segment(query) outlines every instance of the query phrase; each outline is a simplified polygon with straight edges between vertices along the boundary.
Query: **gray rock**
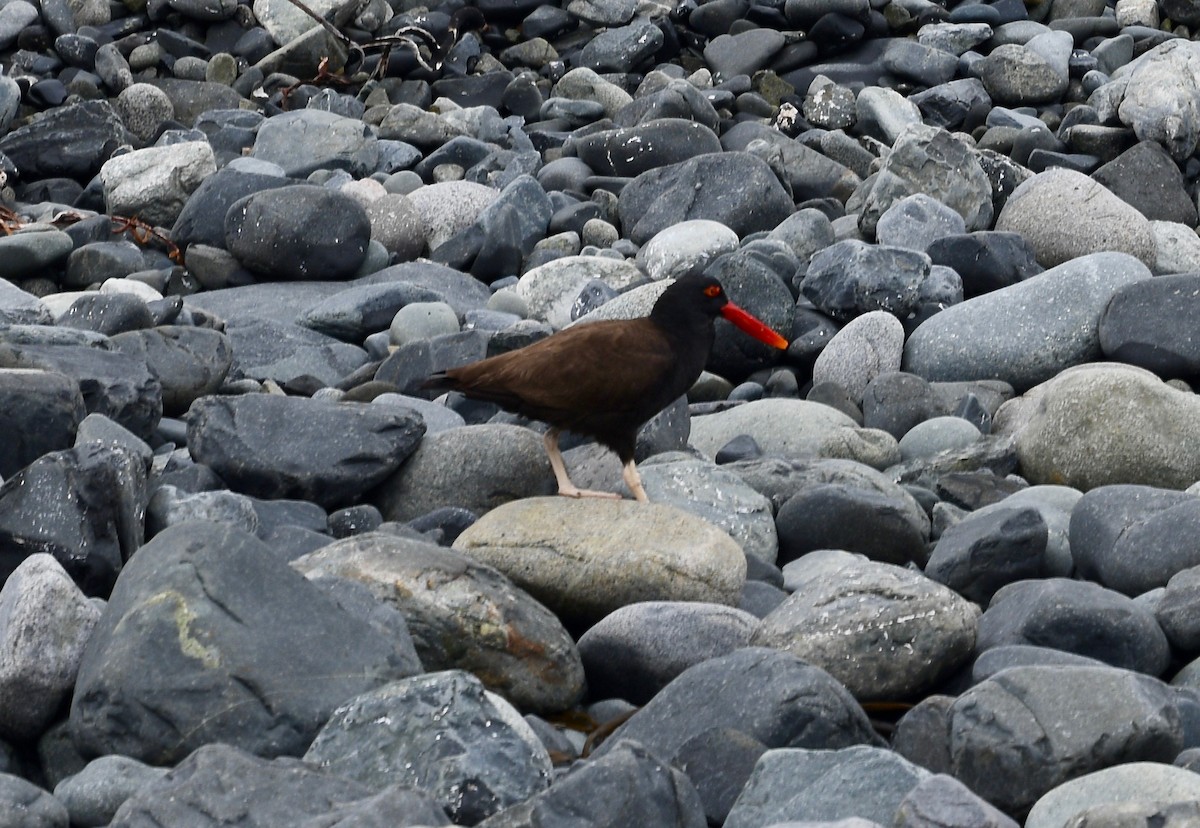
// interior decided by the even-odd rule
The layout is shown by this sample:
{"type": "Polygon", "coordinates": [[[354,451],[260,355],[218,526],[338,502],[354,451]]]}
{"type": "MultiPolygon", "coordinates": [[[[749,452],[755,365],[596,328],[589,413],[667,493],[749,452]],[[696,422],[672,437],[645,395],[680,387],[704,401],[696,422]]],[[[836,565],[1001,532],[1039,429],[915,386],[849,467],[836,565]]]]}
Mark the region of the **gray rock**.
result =
{"type": "Polygon", "coordinates": [[[629,72],[655,53],[663,44],[663,33],[649,18],[634,18],[629,25],[610,28],[595,35],[589,40],[579,54],[579,65],[600,72],[629,72]]]}
{"type": "Polygon", "coordinates": [[[320,772],[308,764],[289,757],[267,759],[254,756],[228,744],[213,744],[200,747],[160,779],[141,787],[120,807],[111,825],[115,828],[134,828],[145,824],[187,825],[199,828],[217,828],[227,820],[221,815],[236,812],[249,825],[294,825],[298,828],[325,828],[340,824],[355,824],[373,814],[396,826],[439,826],[452,824],[429,795],[397,785],[376,796],[369,787],[345,778],[320,772]]]}
{"type": "MultiPolygon", "coordinates": [[[[995,103],[1004,106],[1017,106],[1049,103],[1060,99],[1066,91],[1070,79],[1042,54],[1027,45],[1004,43],[995,48],[975,65],[988,94],[995,103]]],[[[1067,50],[1068,55],[1072,44],[1068,41],[1067,50]]]]}
{"type": "Polygon", "coordinates": [[[69,720],[79,748],[99,754],[118,753],[158,764],[177,761],[199,746],[221,741],[269,756],[303,751],[336,706],[357,694],[420,669],[415,654],[371,625],[348,614],[256,538],[230,527],[196,522],[169,527],[143,547],[147,554],[131,557],[102,617],[84,649],[69,720]],[[205,693],[176,692],[170,688],[204,686],[205,693]]]}
{"type": "Polygon", "coordinates": [[[745,580],[746,558],[737,544],[724,532],[700,518],[667,506],[622,501],[558,498],[524,498],[491,510],[456,538],[453,549],[500,570],[565,621],[594,622],[622,606],[646,600],[692,600],[736,606],[745,580]]]}
{"type": "Polygon", "coordinates": [[[395,606],[405,618],[423,666],[429,671],[457,669],[473,672],[490,689],[524,709],[555,713],[573,705],[583,693],[583,668],[572,640],[552,613],[491,568],[433,544],[381,533],[369,533],[340,540],[292,562],[292,566],[311,580],[348,579],[365,585],[380,602],[395,606]]]}
{"type": "Polygon", "coordinates": [[[766,162],[748,152],[726,152],[701,155],[680,163],[647,171],[638,176],[622,189],[617,203],[624,235],[641,245],[667,227],[691,219],[711,219],[727,225],[741,237],[755,232],[773,229],[793,211],[792,201],[766,162]],[[678,198],[678,192],[690,193],[687,200],[678,198]]]}
{"type": "Polygon", "coordinates": [[[1155,274],[1177,274],[1197,271],[1200,267],[1200,238],[1193,227],[1181,223],[1165,221],[1151,221],[1150,225],[1155,245],[1155,264],[1153,269],[1155,274]]]}
{"type": "Polygon", "coordinates": [[[194,401],[203,396],[215,393],[227,377],[233,361],[233,349],[228,337],[220,331],[192,326],[159,325],[147,330],[130,331],[113,336],[112,343],[120,351],[145,362],[152,375],[157,378],[162,389],[164,414],[176,416],[185,413],[194,401]]]}
{"type": "Polygon", "coordinates": [[[618,85],[602,77],[594,70],[585,66],[578,66],[565,73],[552,88],[552,94],[574,100],[593,101],[602,104],[606,116],[612,117],[632,102],[632,96],[618,85]]]}
{"type": "Polygon", "coordinates": [[[231,491],[205,491],[193,493],[183,492],[173,485],[163,484],[156,487],[146,506],[146,518],[147,532],[151,536],[172,525],[198,520],[226,524],[262,537],[262,528],[251,498],[231,491]]]}
{"type": "Polygon", "coordinates": [[[324,770],[362,783],[377,792],[397,782],[429,792],[453,819],[472,825],[499,811],[528,799],[550,786],[551,761],[544,747],[516,710],[498,696],[488,693],[476,678],[459,670],[428,674],[398,681],[354,697],[334,711],[305,754],[304,760],[324,770]]]}
{"type": "MultiPolygon", "coordinates": [[[[72,251],[74,246],[71,237],[63,231],[49,228],[38,228],[0,237],[0,279],[21,279],[38,275],[46,269],[60,264],[72,251]]],[[[35,298],[6,284],[3,288],[3,318],[10,322],[37,324],[46,322],[46,311],[35,298]]]]}
{"type": "Polygon", "coordinates": [[[1151,609],[1125,596],[1090,582],[1058,578],[1014,582],[996,591],[987,610],[979,620],[977,645],[980,652],[997,646],[1023,644],[1047,646],[1094,658],[1116,667],[1157,676],[1165,672],[1170,659],[1168,642],[1151,609]]]}
{"type": "Polygon", "coordinates": [[[653,502],[676,508],[696,515],[727,532],[747,554],[770,563],[775,560],[778,549],[778,540],[770,502],[743,482],[740,477],[708,461],[691,458],[669,459],[673,455],[665,455],[659,460],[641,464],[639,468],[645,490],[653,502]]]}
{"type": "Polygon", "coordinates": [[[101,413],[143,438],[151,437],[157,427],[163,408],[161,385],[142,361],[111,349],[106,338],[93,341],[94,347],[75,343],[50,344],[35,342],[31,344],[14,343],[0,350],[0,367],[44,370],[67,376],[79,384],[87,413],[101,413]]]}
{"type": "Polygon", "coordinates": [[[986,606],[999,588],[1019,580],[1036,578],[1046,573],[1047,527],[1038,510],[1030,506],[1025,508],[995,509],[981,516],[973,514],[946,530],[937,541],[925,570],[928,577],[951,588],[971,601],[986,606]]]}
{"type": "Polygon", "coordinates": [[[617,609],[588,629],[579,640],[579,650],[587,675],[589,692],[595,697],[619,697],[636,704],[644,704],[686,669],[709,659],[724,656],[749,644],[757,619],[749,613],[723,605],[691,602],[652,601],[633,604],[617,609]]]}
{"type": "Polygon", "coordinates": [[[18,776],[8,773],[0,773],[0,822],[14,828],[68,828],[69,814],[63,803],[41,788],[18,776]]]}
{"type": "Polygon", "coordinates": [[[156,86],[148,83],[133,83],[120,90],[115,101],[115,107],[127,129],[143,143],[148,143],[155,138],[163,122],[174,118],[174,106],[167,94],[156,86]]]}
{"type": "Polygon", "coordinates": [[[898,806],[893,824],[894,828],[940,828],[944,826],[968,824],[982,828],[1018,828],[1017,822],[977,795],[955,778],[945,774],[936,774],[924,778],[908,793],[898,806]]]}
{"type": "Polygon", "coordinates": [[[224,219],[225,245],[244,267],[261,275],[279,279],[344,279],[355,275],[365,258],[372,227],[365,209],[350,197],[330,189],[308,185],[295,185],[256,192],[232,203],[224,219]]]}
{"type": "Polygon", "coordinates": [[[752,145],[756,145],[755,155],[761,160],[773,156],[778,159],[778,163],[762,161],[773,170],[775,175],[789,187],[795,201],[831,196],[839,200],[849,199],[862,182],[860,176],[842,163],[785,135],[768,124],[744,121],[731,127],[722,134],[722,145],[727,152],[749,152],[752,145]]]}
{"type": "Polygon", "coordinates": [[[893,146],[903,133],[910,128],[921,124],[921,114],[917,107],[894,89],[877,86],[868,86],[859,92],[856,101],[856,126],[864,133],[880,140],[889,146],[893,146]]]}
{"type": "Polygon", "coordinates": [[[1002,379],[1021,391],[1052,378],[1065,368],[1097,359],[1100,355],[1099,322],[1110,300],[1122,287],[1150,277],[1149,270],[1131,257],[1118,253],[1096,253],[1066,263],[1017,284],[972,298],[933,315],[912,332],[905,345],[904,370],[934,381],[1002,379]]]}
{"type": "Polygon", "coordinates": [[[188,198],[199,186],[206,177],[216,172],[215,158],[208,142],[188,142],[138,150],[112,158],[101,167],[99,175],[104,188],[105,204],[111,213],[138,217],[152,224],[170,225],[175,222],[188,198]]]}
{"type": "Polygon", "coordinates": [[[554,490],[553,478],[542,442],[533,431],[518,426],[491,424],[447,430],[426,436],[394,475],[380,484],[372,498],[388,520],[410,520],[443,506],[456,506],[481,514],[517,498],[549,494],[554,490]]]}
{"type": "Polygon", "coordinates": [[[674,756],[698,735],[717,729],[737,731],[755,739],[768,748],[795,747],[830,750],[857,744],[880,744],[861,708],[844,688],[824,671],[784,652],[750,646],[698,664],[685,671],[626,721],[598,748],[594,755],[606,755],[622,738],[638,742],[657,755],[674,756]]]}
{"type": "Polygon", "coordinates": [[[876,239],[879,244],[900,247],[925,252],[934,241],[943,237],[966,232],[965,221],[961,215],[925,193],[916,193],[896,201],[880,216],[876,226],[876,239]]]}
{"type": "Polygon", "coordinates": [[[142,545],[142,509],[145,502],[147,470],[137,453],[121,446],[87,443],[75,448],[48,453],[16,473],[0,490],[0,537],[5,538],[0,557],[0,575],[7,577],[27,557],[38,552],[50,553],[87,595],[107,596],[124,562],[142,545]]]}
{"type": "MultiPolygon", "coordinates": [[[[1030,810],[1026,823],[1027,828],[1081,828],[1104,825],[1140,825],[1158,821],[1155,816],[1156,810],[1165,817],[1170,811],[1168,804],[1190,805],[1179,814],[1185,821],[1196,818],[1195,806],[1200,794],[1200,778],[1193,772],[1154,762],[1130,762],[1116,767],[1100,769],[1061,784],[1041,797],[1030,810]],[[1124,806],[1114,812],[1108,809],[1113,806],[1124,806]],[[1104,819],[1111,813],[1112,823],[1104,819]]],[[[1164,819],[1162,824],[1169,826],[1175,823],[1164,819]]]]}
{"type": "Polygon", "coordinates": [[[1156,141],[1166,147],[1171,156],[1178,161],[1191,155],[1200,143],[1200,108],[1196,101],[1197,86],[1196,77],[1200,56],[1190,43],[1168,40],[1143,54],[1136,62],[1129,64],[1129,71],[1123,75],[1124,89],[1117,112],[1122,122],[1133,129],[1140,141],[1156,141]]]}
{"type": "MultiPolygon", "coordinates": [[[[536,267],[523,274],[514,290],[525,301],[528,317],[545,322],[556,330],[566,327],[576,318],[572,311],[582,291],[593,281],[599,281],[611,288],[621,290],[641,281],[645,277],[634,263],[623,260],[581,255],[559,258],[536,267]]],[[[646,315],[650,311],[648,306],[644,312],[633,312],[633,315],[646,315]]],[[[610,315],[590,318],[615,318],[610,315]]],[[[659,289],[665,289],[667,283],[662,283],[659,289]]]]}
{"type": "Polygon", "coordinates": [[[188,416],[188,445],[193,457],[211,468],[238,491],[265,498],[300,497],[332,508],[351,502],[391,475],[417,447],[425,428],[415,412],[393,408],[328,402],[303,398],[264,394],[251,394],[232,397],[207,396],[193,403],[188,416]]]}
{"type": "Polygon", "coordinates": [[[881,310],[868,312],[851,320],[833,337],[817,357],[813,366],[813,383],[830,382],[836,383],[847,392],[852,401],[860,403],[868,383],[880,374],[899,370],[903,354],[904,338],[903,326],[893,314],[881,310]]]}
{"type": "Polygon", "coordinates": [[[314,377],[322,383],[333,385],[368,361],[367,353],[361,348],[295,324],[278,322],[270,319],[263,320],[230,322],[225,330],[233,349],[232,373],[260,381],[272,380],[280,384],[286,384],[299,377],[314,377]]]}
{"type": "Polygon", "coordinates": [[[919,457],[925,457],[948,451],[952,451],[969,447],[981,439],[982,435],[978,427],[964,418],[956,416],[935,417],[918,424],[906,432],[898,444],[902,459],[906,461],[919,457]]]}
{"type": "Polygon", "coordinates": [[[1096,581],[1111,589],[1134,596],[1165,585],[1176,574],[1200,564],[1200,553],[1192,541],[1196,526],[1200,524],[1200,497],[1183,492],[1146,486],[1117,484],[1097,487],[1083,495],[1071,513],[1069,529],[1072,553],[1080,577],[1096,581]]]}
{"type": "Polygon", "coordinates": [[[1009,495],[998,503],[986,505],[976,510],[971,514],[981,516],[1004,509],[1031,507],[1038,510],[1047,528],[1048,535],[1044,560],[1045,576],[1064,577],[1071,575],[1075,566],[1069,540],[1069,526],[1074,508],[1082,496],[1080,491],[1066,486],[1038,485],[1029,487],[1009,495]]]}
{"type": "Polygon", "coordinates": [[[78,383],[64,375],[53,371],[0,369],[0,411],[4,412],[1,428],[10,437],[0,444],[0,478],[8,478],[46,453],[68,448],[73,444],[78,427],[85,417],[84,400],[78,383]]]}
{"type": "Polygon", "coordinates": [[[70,815],[71,823],[80,828],[98,828],[109,824],[122,804],[146,785],[163,777],[168,771],[164,768],[155,768],[126,756],[110,755],[100,757],[89,762],[83,770],[59,782],[54,789],[54,796],[65,805],[70,815]]]}
{"type": "Polygon", "coordinates": [[[883,311],[898,317],[908,316],[917,306],[920,286],[929,277],[931,262],[927,254],[903,248],[868,244],[860,240],[851,239],[837,242],[813,255],[800,286],[801,293],[820,310],[836,319],[844,321],[865,313],[883,311]]]}
{"type": "Polygon", "coordinates": [[[957,212],[963,218],[967,230],[989,230],[993,217],[992,188],[971,147],[946,130],[921,124],[909,125],[898,137],[865,197],[858,227],[869,238],[876,234],[878,221],[896,202],[916,193],[924,193],[957,212]]]}
{"type": "Polygon", "coordinates": [[[257,131],[251,157],[279,165],[290,178],[303,178],[318,169],[344,170],[356,177],[365,177],[376,171],[379,160],[379,148],[373,134],[361,121],[317,109],[306,109],[294,112],[285,112],[264,121],[257,131]]]}
{"type": "Polygon", "coordinates": [[[899,722],[895,742],[898,752],[936,773],[948,773],[1006,813],[1022,813],[1045,793],[1071,779],[1116,764],[1142,761],[1170,762],[1181,745],[1180,714],[1168,685],[1144,675],[1108,667],[1028,666],[1008,668],[954,698],[933,697],[917,705],[899,722]]]}
{"type": "Polygon", "coordinates": [[[974,649],[978,608],[938,583],[899,567],[871,562],[857,563],[811,578],[761,622],[751,641],[752,645],[777,647],[830,672],[860,701],[918,696],[934,687],[969,658],[974,649]]]}
{"type": "Polygon", "coordinates": [[[1111,484],[1135,484],[1182,489],[1200,479],[1200,458],[1186,448],[1193,442],[1198,405],[1194,395],[1178,391],[1144,370],[1117,364],[1102,364],[1077,367],[1035,388],[1000,409],[994,424],[994,433],[1014,435],[1023,475],[1032,483],[1065,484],[1083,490],[1111,484]]]}
{"type": "Polygon", "coordinates": [[[1200,348],[1189,332],[1200,322],[1195,302],[1187,301],[1193,291],[1200,290],[1200,273],[1160,276],[1156,278],[1132,283],[1117,290],[1100,318],[1098,331],[1103,354],[1110,359],[1139,366],[1166,378],[1194,376],[1200,369],[1200,348]]]}
{"type": "Polygon", "coordinates": [[[95,175],[120,144],[131,143],[131,137],[121,122],[118,115],[106,100],[81,102],[51,109],[35,123],[23,125],[0,137],[0,151],[21,171],[23,180],[32,180],[60,176],[86,180],[95,175]]]}
{"type": "Polygon", "coordinates": [[[665,228],[641,246],[636,257],[637,262],[653,280],[677,279],[692,272],[699,272],[720,255],[737,249],[739,242],[737,234],[727,226],[717,221],[698,219],[682,222],[665,228]]]}
{"type": "Polygon", "coordinates": [[[7,739],[28,741],[37,737],[52,720],[73,686],[85,643],[100,615],[99,609],[88,600],[51,555],[39,552],[25,559],[8,577],[0,594],[0,730],[7,739]]]}
{"type": "Polygon", "coordinates": [[[635,742],[623,741],[604,756],[579,764],[547,790],[480,823],[480,828],[522,828],[555,819],[561,814],[569,814],[581,828],[620,828],[628,824],[629,814],[635,814],[649,825],[670,825],[682,828],[703,828],[706,824],[704,810],[695,790],[682,772],[656,758],[654,754],[635,742]]]}
{"type": "Polygon", "coordinates": [[[1200,568],[1193,567],[1180,571],[1171,577],[1154,609],[1156,618],[1172,646],[1178,651],[1190,654],[1200,652],[1200,627],[1197,623],[1197,607],[1200,603],[1200,568]]]}
{"type": "Polygon", "coordinates": [[[890,825],[897,809],[908,794],[931,774],[891,751],[872,746],[853,746],[835,750],[777,749],[766,752],[759,760],[745,788],[734,805],[724,825],[728,828],[747,828],[803,819],[817,822],[856,817],[890,825]]]}
{"type": "Polygon", "coordinates": [[[1017,186],[1008,198],[996,221],[994,230],[1019,233],[1032,245],[1039,263],[1046,267],[1054,267],[1075,258],[1101,251],[1124,252],[1139,259],[1148,267],[1155,265],[1156,247],[1149,221],[1134,208],[1118,198],[1098,182],[1078,172],[1064,168],[1054,168],[1038,174],[1017,186]],[[1065,214],[1073,218],[1068,224],[1060,220],[1065,214]]]}
{"type": "Polygon", "coordinates": [[[879,430],[858,428],[850,417],[824,404],[792,399],[775,398],[755,401],[720,412],[692,418],[691,444],[707,455],[712,456],[734,437],[744,434],[752,436],[766,455],[780,454],[805,459],[836,458],[857,460],[875,468],[885,468],[899,460],[899,452],[894,438],[879,430]]]}
{"type": "Polygon", "coordinates": [[[715,132],[701,124],[680,118],[662,118],[648,121],[634,126],[588,133],[572,140],[572,144],[579,158],[599,175],[636,176],[646,171],[682,162],[699,155],[721,152],[721,144],[715,132]]]}
{"type": "Polygon", "coordinates": [[[425,224],[420,214],[406,195],[389,193],[365,205],[371,228],[371,238],[380,242],[389,253],[393,254],[399,262],[411,261],[421,255],[425,247],[425,224]]]}

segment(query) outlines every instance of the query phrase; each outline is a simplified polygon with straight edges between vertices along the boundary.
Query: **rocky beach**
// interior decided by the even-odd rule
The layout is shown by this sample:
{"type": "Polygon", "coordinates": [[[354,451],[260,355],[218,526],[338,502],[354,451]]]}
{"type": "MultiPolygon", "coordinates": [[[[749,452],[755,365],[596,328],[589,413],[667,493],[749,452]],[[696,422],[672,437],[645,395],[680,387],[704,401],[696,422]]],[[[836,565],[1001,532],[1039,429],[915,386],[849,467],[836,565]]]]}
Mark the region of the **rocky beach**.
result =
{"type": "Polygon", "coordinates": [[[782,828],[1182,828],[1200,825],[1200,222],[1200,0],[563,0],[452,0],[433,8],[412,0],[0,0],[0,825],[4,828],[369,828],[379,826],[782,828]],[[788,339],[786,352],[759,344],[720,320],[706,372],[639,432],[636,456],[650,504],[630,501],[615,454],[574,434],[561,444],[578,486],[625,493],[627,500],[558,498],[539,423],[422,383],[433,373],[517,349],[577,323],[644,316],[672,281],[697,272],[718,278],[731,299],[788,339]]]}

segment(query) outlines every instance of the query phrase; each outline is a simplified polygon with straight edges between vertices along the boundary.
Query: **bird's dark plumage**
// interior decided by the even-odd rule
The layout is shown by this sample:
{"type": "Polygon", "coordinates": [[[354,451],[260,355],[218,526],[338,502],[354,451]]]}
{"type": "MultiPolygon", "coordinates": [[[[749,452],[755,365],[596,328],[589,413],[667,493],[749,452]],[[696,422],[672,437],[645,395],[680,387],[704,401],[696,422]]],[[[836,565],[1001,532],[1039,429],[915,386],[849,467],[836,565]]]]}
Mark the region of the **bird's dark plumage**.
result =
{"type": "Polygon", "coordinates": [[[564,429],[593,437],[616,453],[625,467],[625,480],[639,500],[646,500],[633,462],[636,433],[644,423],[689,389],[704,368],[714,341],[714,319],[721,314],[755,337],[777,347],[787,347],[783,339],[729,301],[717,280],[697,274],[679,279],[663,292],[647,318],[577,324],[521,349],[433,375],[425,384],[426,389],[458,391],[471,398],[493,402],[508,410],[550,424],[545,443],[563,495],[600,494],[578,491],[568,479],[557,446],[558,433],[564,429]]]}

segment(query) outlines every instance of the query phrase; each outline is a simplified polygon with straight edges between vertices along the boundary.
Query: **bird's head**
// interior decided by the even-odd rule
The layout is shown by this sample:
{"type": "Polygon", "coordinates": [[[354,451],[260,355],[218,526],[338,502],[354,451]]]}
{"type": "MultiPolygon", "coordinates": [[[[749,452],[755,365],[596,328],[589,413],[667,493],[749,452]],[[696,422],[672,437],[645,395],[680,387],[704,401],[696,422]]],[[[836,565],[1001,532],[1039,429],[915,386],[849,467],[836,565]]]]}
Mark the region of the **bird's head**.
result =
{"type": "Polygon", "coordinates": [[[775,348],[785,349],[789,346],[787,340],[749,313],[729,300],[720,281],[710,276],[699,274],[682,277],[666,289],[655,305],[654,312],[677,313],[688,310],[698,311],[709,318],[721,316],[752,337],[775,348]]]}

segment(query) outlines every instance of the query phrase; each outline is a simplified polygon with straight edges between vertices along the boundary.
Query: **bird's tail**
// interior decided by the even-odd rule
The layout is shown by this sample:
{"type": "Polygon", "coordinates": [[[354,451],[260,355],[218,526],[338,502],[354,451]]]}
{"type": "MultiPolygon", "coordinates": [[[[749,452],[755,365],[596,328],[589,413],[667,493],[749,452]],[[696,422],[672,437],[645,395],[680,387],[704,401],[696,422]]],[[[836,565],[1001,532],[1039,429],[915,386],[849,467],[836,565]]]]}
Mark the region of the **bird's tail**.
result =
{"type": "Polygon", "coordinates": [[[419,387],[423,390],[442,392],[446,391],[457,390],[460,386],[460,382],[443,371],[431,375],[423,381],[419,387]]]}

